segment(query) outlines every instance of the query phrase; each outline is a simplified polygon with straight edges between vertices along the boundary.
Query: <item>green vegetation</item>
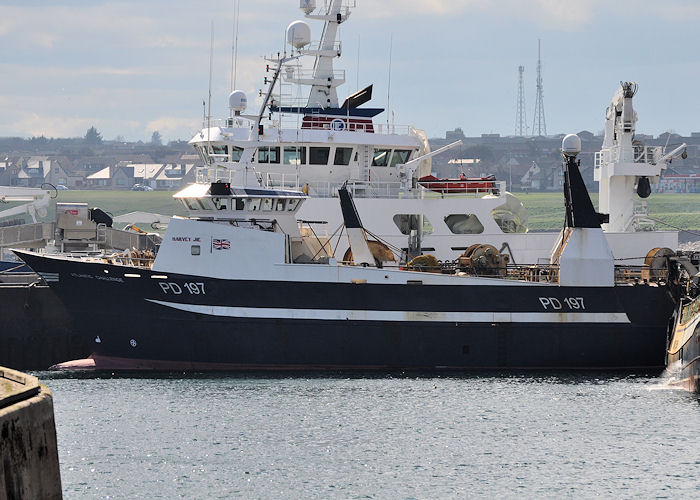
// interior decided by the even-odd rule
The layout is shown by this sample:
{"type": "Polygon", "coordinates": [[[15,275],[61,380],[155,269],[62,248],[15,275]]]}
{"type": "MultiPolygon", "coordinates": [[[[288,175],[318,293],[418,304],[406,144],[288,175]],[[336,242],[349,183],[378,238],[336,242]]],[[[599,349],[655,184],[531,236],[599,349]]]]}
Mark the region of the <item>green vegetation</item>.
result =
{"type": "MultiPolygon", "coordinates": [[[[150,192],[124,191],[86,191],[59,191],[56,201],[67,202],[86,202],[91,207],[99,207],[115,216],[134,211],[152,212],[167,215],[186,215],[184,207],[172,198],[173,192],[156,191],[150,192]]],[[[700,230],[700,193],[694,194],[654,193],[649,199],[649,210],[651,218],[678,227],[693,230],[700,230]]],[[[558,230],[563,225],[564,215],[563,195],[559,193],[546,193],[515,193],[525,206],[529,214],[529,226],[531,231],[558,230]]],[[[658,222],[658,229],[673,229],[658,222]]],[[[593,193],[592,200],[597,207],[598,195],[593,193]]],[[[53,212],[49,214],[50,219],[55,216],[53,212]]]]}
{"type": "MultiPolygon", "coordinates": [[[[648,198],[649,212],[650,218],[656,220],[658,229],[671,230],[675,227],[697,231],[700,230],[700,193],[686,193],[682,194],[674,193],[654,193],[648,198]],[[662,223],[671,224],[669,226],[662,223]]],[[[557,230],[562,227],[564,219],[564,206],[563,193],[514,193],[523,203],[529,214],[528,224],[531,231],[544,230],[557,230]]],[[[598,206],[598,196],[596,192],[591,195],[594,206],[598,206]]]]}
{"type": "MultiPolygon", "coordinates": [[[[173,199],[174,192],[162,191],[120,191],[74,190],[69,191],[58,191],[58,195],[54,202],[85,202],[90,207],[98,207],[114,216],[122,215],[130,212],[141,211],[167,215],[186,215],[186,211],[179,201],[173,199]]],[[[55,204],[52,202],[52,212],[48,215],[51,219],[55,218],[55,204]]]]}

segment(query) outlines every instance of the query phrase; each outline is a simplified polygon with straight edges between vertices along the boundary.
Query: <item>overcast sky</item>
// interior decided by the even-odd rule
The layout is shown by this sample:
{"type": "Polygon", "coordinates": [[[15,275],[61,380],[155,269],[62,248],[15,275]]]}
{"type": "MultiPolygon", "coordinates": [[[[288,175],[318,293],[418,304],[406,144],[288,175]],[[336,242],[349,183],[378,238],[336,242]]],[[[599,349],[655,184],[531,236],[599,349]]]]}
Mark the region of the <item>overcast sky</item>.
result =
{"type": "MultiPolygon", "coordinates": [[[[335,66],[347,71],[347,82],[338,89],[340,99],[369,83],[375,83],[373,105],[386,108],[390,39],[393,35],[390,106],[396,124],[409,124],[426,130],[430,137],[444,136],[445,131],[461,127],[468,136],[486,133],[514,134],[519,64],[525,66],[527,123],[533,124],[538,37],[542,40],[544,103],[548,134],[602,130],[605,108],[622,79],[640,83],[635,105],[639,115],[638,131],[655,134],[670,130],[686,135],[700,129],[700,0],[357,0],[350,19],[340,27],[344,55],[335,66]]],[[[233,0],[55,1],[2,0],[0,14],[0,136],[82,136],[92,124],[108,139],[149,140],[153,131],[158,129],[166,140],[189,139],[202,125],[202,101],[208,93],[210,26],[214,22],[214,63],[212,116],[227,116],[227,96],[230,89],[233,0]]],[[[284,30],[291,21],[303,18],[297,0],[241,0],[237,87],[247,93],[252,107],[265,74],[262,56],[283,49],[284,30]]],[[[321,23],[311,22],[312,38],[319,39],[321,23]]]]}

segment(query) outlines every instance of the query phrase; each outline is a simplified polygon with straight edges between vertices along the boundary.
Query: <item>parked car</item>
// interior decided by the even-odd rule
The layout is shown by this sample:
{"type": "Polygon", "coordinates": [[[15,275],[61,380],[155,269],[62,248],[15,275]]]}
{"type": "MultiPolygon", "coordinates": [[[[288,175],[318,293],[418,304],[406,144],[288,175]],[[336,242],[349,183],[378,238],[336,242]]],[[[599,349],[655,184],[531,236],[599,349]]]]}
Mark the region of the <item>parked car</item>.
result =
{"type": "Polygon", "coordinates": [[[136,183],[131,189],[131,190],[136,191],[153,191],[153,188],[147,185],[140,184],[136,183]]]}
{"type": "Polygon", "coordinates": [[[58,184],[57,186],[56,184],[56,190],[61,190],[61,191],[65,190],[69,190],[70,189],[66,186],[62,184],[58,184]]]}

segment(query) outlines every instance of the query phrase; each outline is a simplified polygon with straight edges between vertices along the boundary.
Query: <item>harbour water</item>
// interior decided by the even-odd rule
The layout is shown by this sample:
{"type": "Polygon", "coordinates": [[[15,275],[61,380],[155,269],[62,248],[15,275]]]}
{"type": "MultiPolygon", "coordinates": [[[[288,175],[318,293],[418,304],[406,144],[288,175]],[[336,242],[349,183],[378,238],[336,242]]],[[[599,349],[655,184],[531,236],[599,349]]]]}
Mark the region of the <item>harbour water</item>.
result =
{"type": "Polygon", "coordinates": [[[652,497],[697,498],[700,494],[700,396],[669,388],[656,374],[630,376],[612,373],[550,373],[420,376],[401,374],[379,376],[298,374],[294,376],[212,374],[74,374],[44,372],[36,374],[53,392],[64,498],[315,498],[586,497],[652,497]]]}

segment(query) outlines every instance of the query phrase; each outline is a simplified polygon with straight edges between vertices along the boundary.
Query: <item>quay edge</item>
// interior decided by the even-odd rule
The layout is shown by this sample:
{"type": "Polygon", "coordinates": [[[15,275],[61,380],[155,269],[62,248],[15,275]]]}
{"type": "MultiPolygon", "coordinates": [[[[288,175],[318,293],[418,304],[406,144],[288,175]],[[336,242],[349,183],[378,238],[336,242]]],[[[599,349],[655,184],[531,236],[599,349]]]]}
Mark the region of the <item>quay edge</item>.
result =
{"type": "Polygon", "coordinates": [[[40,385],[37,378],[11,369],[0,367],[0,455],[0,498],[7,499],[39,498],[48,500],[61,499],[62,495],[52,393],[46,386],[40,385]]]}

